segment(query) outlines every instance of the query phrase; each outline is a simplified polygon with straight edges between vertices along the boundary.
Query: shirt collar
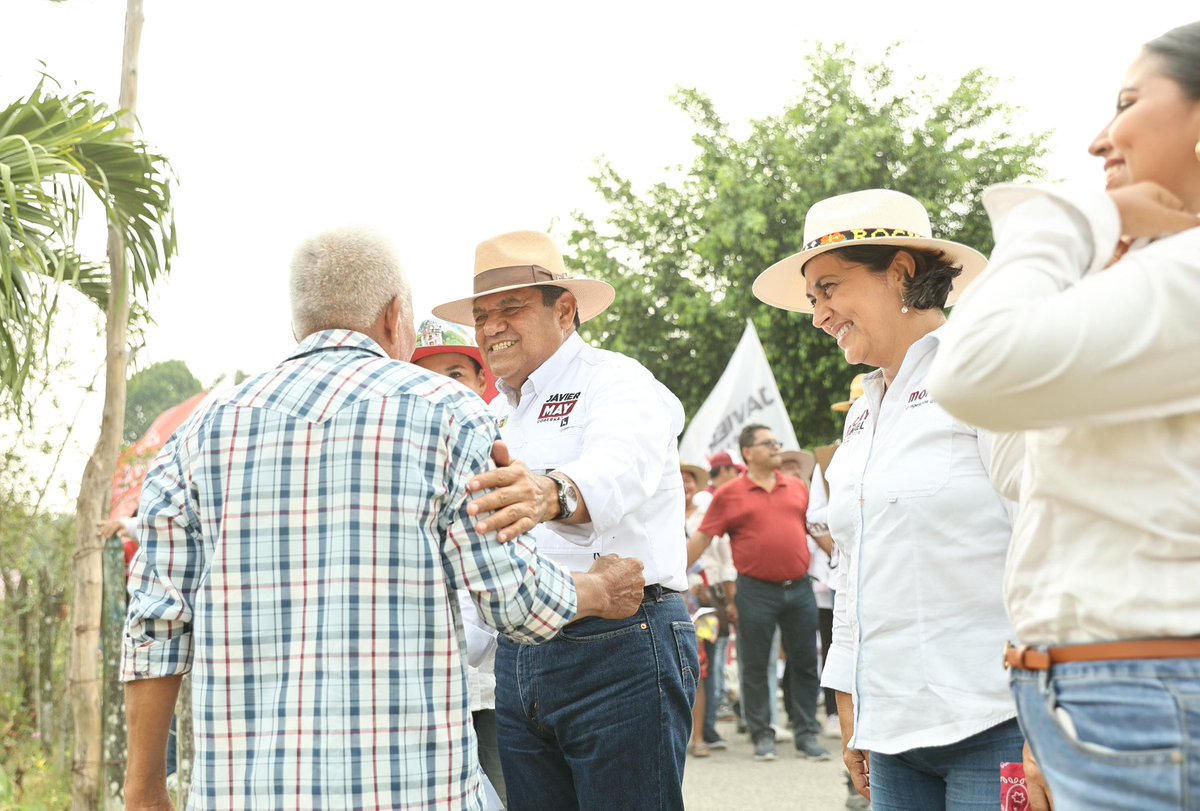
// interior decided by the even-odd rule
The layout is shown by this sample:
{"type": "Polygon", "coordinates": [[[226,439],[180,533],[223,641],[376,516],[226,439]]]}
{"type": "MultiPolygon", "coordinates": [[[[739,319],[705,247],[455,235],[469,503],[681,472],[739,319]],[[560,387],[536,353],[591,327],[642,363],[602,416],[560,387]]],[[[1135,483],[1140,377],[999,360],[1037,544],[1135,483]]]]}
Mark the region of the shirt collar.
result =
{"type": "Polygon", "coordinates": [[[302,339],[287,360],[297,359],[318,352],[334,350],[359,350],[387,358],[388,356],[377,342],[362,333],[347,329],[331,329],[314,332],[302,339]]]}
{"type": "MultiPolygon", "coordinates": [[[[772,472],[775,479],[775,488],[783,487],[787,487],[787,477],[781,476],[778,470],[772,472]]],[[[739,477],[745,479],[748,488],[756,488],[766,490],[759,484],[752,479],[747,471],[739,477]]]]}
{"type": "MultiPolygon", "coordinates": [[[[911,345],[906,352],[904,360],[893,384],[901,379],[906,367],[919,355],[923,355],[929,352],[936,351],[947,324],[943,324],[920,338],[911,345]]],[[[864,393],[873,392],[872,402],[879,403],[884,395],[884,385],[882,369],[877,369],[867,374],[863,381],[864,393]]]]}
{"type": "Polygon", "coordinates": [[[573,332],[553,354],[530,374],[519,393],[502,380],[497,380],[497,388],[514,407],[518,404],[519,396],[534,396],[558,378],[570,365],[586,345],[576,332],[573,332]]]}

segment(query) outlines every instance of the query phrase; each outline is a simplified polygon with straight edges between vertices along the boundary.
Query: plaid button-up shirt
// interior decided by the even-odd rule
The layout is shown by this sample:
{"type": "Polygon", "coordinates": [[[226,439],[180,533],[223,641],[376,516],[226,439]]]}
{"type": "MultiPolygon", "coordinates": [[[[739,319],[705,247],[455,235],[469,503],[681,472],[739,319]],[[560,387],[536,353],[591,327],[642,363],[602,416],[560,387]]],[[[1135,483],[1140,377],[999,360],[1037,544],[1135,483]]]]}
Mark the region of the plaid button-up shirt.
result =
{"type": "Polygon", "coordinates": [[[196,749],[189,808],[477,809],[483,802],[464,672],[465,643],[454,589],[471,591],[483,619],[516,640],[534,642],[551,638],[576,612],[576,596],[568,573],[540,557],[527,537],[504,545],[476,533],[466,512],[468,480],[491,466],[490,451],[497,432],[481,400],[451,380],[385,357],[379,346],[360,333],[335,329],[310,335],[278,368],[245,382],[195,415],[162,450],[144,486],[138,523],[142,550],[133,561],[122,673],[126,681],[191,672],[196,749]]]}

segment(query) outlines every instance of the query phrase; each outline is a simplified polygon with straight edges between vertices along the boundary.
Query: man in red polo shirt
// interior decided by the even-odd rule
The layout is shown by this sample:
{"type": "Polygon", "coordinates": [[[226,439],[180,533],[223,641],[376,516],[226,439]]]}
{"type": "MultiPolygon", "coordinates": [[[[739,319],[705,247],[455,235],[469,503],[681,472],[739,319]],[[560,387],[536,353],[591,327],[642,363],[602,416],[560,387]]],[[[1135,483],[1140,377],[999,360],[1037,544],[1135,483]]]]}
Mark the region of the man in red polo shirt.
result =
{"type": "Polygon", "coordinates": [[[777,624],[789,663],[791,714],[797,720],[794,741],[799,756],[815,760],[828,760],[828,752],[816,743],[820,727],[815,717],[819,686],[815,639],[818,628],[818,613],[808,574],[810,558],[807,543],[806,512],[809,492],[801,480],[779,473],[782,447],[768,427],[752,424],[743,428],[738,441],[748,472],[716,491],[700,529],[689,539],[689,565],[705,550],[714,536],[728,534],[738,575],[734,597],[738,619],[738,643],[746,720],[755,748],[755,760],[775,760],[775,733],[770,724],[770,696],[767,677],[772,639],[777,624]]]}

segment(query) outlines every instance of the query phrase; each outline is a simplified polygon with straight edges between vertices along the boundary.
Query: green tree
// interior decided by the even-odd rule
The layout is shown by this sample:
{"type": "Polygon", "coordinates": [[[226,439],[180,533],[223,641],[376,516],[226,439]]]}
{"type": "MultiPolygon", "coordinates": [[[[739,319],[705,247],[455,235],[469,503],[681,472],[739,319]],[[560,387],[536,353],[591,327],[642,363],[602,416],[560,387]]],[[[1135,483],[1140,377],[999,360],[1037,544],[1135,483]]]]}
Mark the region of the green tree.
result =
{"type": "Polygon", "coordinates": [[[201,383],[194,376],[183,361],[173,360],[153,364],[128,378],[124,424],[124,442],[130,445],[144,434],[156,417],[164,411],[180,403],[203,390],[201,383]]]}
{"type": "Polygon", "coordinates": [[[698,409],[730,357],[748,316],[755,324],[802,444],[822,444],[840,435],[839,415],[830,412],[829,403],[844,398],[853,373],[832,339],[812,328],[810,317],[772,308],[754,299],[750,284],[764,268],[801,248],[804,214],[815,201],[844,192],[881,187],[901,190],[921,200],[930,213],[936,236],[958,240],[987,253],[992,246],[990,229],[980,203],[980,193],[989,184],[1039,177],[1045,134],[1016,132],[1013,108],[991,100],[998,81],[976,69],[961,77],[948,92],[939,93],[931,81],[897,84],[890,50],[880,61],[860,65],[843,46],[820,46],[806,59],[810,77],[801,96],[777,114],[752,122],[747,137],[735,137],[707,97],[695,90],[680,90],[673,100],[694,122],[696,155],[689,167],[641,192],[612,165],[604,161],[592,182],[609,209],[601,219],[576,212],[569,240],[577,266],[617,287],[613,308],[584,326],[584,335],[606,347],[636,357],[681,398],[689,417],[698,409]]]}

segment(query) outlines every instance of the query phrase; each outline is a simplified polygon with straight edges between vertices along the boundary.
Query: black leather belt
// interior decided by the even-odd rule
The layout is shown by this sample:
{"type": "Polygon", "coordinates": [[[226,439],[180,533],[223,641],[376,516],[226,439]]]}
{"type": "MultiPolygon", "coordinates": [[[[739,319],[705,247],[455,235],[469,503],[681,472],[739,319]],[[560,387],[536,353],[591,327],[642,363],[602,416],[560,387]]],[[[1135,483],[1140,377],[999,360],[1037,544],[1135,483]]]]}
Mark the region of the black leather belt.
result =
{"type": "Polygon", "coordinates": [[[809,576],[805,576],[797,579],[792,579],[781,581],[768,581],[742,574],[739,574],[739,578],[746,578],[762,584],[786,589],[806,582],[809,576]]]}
{"type": "Polygon", "coordinates": [[[658,602],[668,595],[681,593],[679,591],[665,587],[660,584],[646,585],[643,590],[643,602],[658,602]]]}

